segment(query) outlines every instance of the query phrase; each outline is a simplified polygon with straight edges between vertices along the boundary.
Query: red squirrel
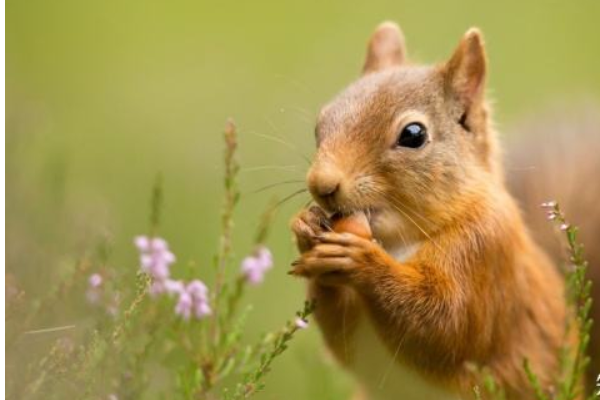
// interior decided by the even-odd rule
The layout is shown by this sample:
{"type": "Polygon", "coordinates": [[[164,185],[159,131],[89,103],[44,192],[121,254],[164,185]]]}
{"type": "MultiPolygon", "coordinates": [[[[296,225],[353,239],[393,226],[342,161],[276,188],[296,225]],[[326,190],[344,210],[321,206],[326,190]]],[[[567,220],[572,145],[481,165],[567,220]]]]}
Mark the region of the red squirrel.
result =
{"type": "Polygon", "coordinates": [[[566,313],[563,280],[549,256],[535,243],[524,223],[519,208],[506,187],[498,145],[485,96],[487,62],[482,34],[476,28],[467,31],[449,60],[434,66],[412,65],[408,60],[403,36],[397,24],[387,22],[380,25],[370,39],[362,75],[321,110],[316,127],[317,152],[307,176],[307,184],[316,205],[300,212],[291,223],[301,255],[293,264],[293,274],[308,279],[309,297],[316,299],[315,315],[326,343],[337,360],[355,376],[363,399],[473,399],[473,387],[481,383],[481,367],[485,367],[510,399],[535,399],[522,365],[526,358],[544,386],[550,385],[558,370],[557,355],[563,342],[566,313]],[[333,215],[365,214],[369,227],[368,236],[330,230],[333,215]]]}

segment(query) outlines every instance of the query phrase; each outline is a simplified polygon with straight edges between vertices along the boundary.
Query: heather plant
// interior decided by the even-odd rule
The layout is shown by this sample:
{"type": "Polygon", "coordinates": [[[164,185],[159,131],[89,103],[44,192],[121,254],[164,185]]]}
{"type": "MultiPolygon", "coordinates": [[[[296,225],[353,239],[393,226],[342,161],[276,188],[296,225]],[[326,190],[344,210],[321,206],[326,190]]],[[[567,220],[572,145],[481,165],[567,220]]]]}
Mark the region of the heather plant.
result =
{"type": "MultiPolygon", "coordinates": [[[[85,259],[43,300],[27,306],[17,295],[7,308],[7,313],[22,314],[15,319],[22,322],[7,339],[8,347],[23,335],[44,333],[26,329],[32,321],[40,321],[47,310],[56,307],[68,295],[78,295],[96,311],[93,320],[80,336],[65,335],[56,340],[40,359],[27,360],[18,366],[25,374],[18,387],[8,387],[7,398],[20,399],[86,398],[91,399],[138,399],[146,396],[149,388],[165,398],[198,399],[246,399],[261,390],[276,358],[284,352],[298,331],[307,327],[314,305],[307,301],[294,318],[278,330],[265,334],[255,343],[249,343],[245,334],[245,322],[252,311],[251,307],[240,308],[247,285],[260,285],[274,264],[274,259],[266,243],[275,209],[275,205],[269,205],[260,219],[252,249],[237,268],[233,263],[233,245],[232,240],[234,212],[240,198],[237,181],[239,169],[236,156],[237,145],[236,130],[233,122],[228,122],[225,131],[225,192],[221,218],[221,231],[218,250],[213,260],[214,282],[208,283],[203,276],[206,270],[195,266],[181,267],[166,238],[160,236],[163,197],[162,178],[158,177],[152,191],[149,231],[132,238],[131,246],[135,246],[139,255],[136,285],[120,276],[107,265],[111,245],[103,243],[94,262],[85,259]],[[156,363],[162,365],[157,373],[156,363]],[[181,279],[187,274],[191,279],[181,279]]],[[[54,332],[69,331],[72,325],[47,329],[54,332]]]]}

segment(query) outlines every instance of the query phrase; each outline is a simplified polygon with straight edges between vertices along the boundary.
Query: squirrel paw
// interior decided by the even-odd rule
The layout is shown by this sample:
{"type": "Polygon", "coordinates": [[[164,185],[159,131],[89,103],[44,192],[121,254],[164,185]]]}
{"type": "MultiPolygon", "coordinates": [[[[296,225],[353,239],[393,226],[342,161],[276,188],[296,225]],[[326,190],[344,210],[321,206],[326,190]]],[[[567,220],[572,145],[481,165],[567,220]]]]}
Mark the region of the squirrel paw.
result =
{"type": "Polygon", "coordinates": [[[351,283],[361,276],[360,272],[367,268],[387,263],[387,258],[384,250],[377,244],[372,241],[347,233],[325,232],[315,237],[317,244],[310,250],[302,254],[300,258],[291,264],[293,268],[290,274],[307,278],[316,278],[320,283],[333,284],[347,284],[351,283]]]}
{"type": "Polygon", "coordinates": [[[329,219],[323,210],[315,205],[310,208],[303,210],[292,220],[291,229],[295,235],[298,248],[301,253],[305,253],[314,247],[318,242],[316,238],[327,230],[329,230],[329,219]]]}

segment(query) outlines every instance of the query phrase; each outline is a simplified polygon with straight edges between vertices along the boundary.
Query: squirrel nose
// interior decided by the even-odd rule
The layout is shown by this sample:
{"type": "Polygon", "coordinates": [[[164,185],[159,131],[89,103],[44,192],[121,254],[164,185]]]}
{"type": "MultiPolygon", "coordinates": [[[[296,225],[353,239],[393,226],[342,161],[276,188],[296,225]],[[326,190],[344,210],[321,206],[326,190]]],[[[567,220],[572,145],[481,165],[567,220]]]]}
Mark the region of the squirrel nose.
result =
{"type": "Polygon", "coordinates": [[[322,182],[316,185],[315,190],[317,195],[324,198],[332,196],[336,193],[339,188],[339,182],[329,181],[325,181],[327,182],[322,182]]]}
{"type": "Polygon", "coordinates": [[[338,169],[332,166],[319,166],[321,167],[311,169],[308,178],[308,183],[309,189],[313,196],[319,199],[325,200],[334,197],[337,192],[339,191],[342,179],[342,174],[338,169]]]}

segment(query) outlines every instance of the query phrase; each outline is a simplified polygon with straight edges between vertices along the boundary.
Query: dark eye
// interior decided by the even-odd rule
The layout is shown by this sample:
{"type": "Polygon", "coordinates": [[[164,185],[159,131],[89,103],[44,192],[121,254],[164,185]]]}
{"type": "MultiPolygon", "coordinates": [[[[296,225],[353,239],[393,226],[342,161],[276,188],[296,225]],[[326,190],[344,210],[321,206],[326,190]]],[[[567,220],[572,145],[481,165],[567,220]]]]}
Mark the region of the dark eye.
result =
{"type": "Polygon", "coordinates": [[[420,123],[408,123],[401,131],[399,136],[397,140],[397,145],[403,147],[414,148],[418,148],[422,146],[426,142],[427,138],[427,131],[424,125],[420,123]]]}

